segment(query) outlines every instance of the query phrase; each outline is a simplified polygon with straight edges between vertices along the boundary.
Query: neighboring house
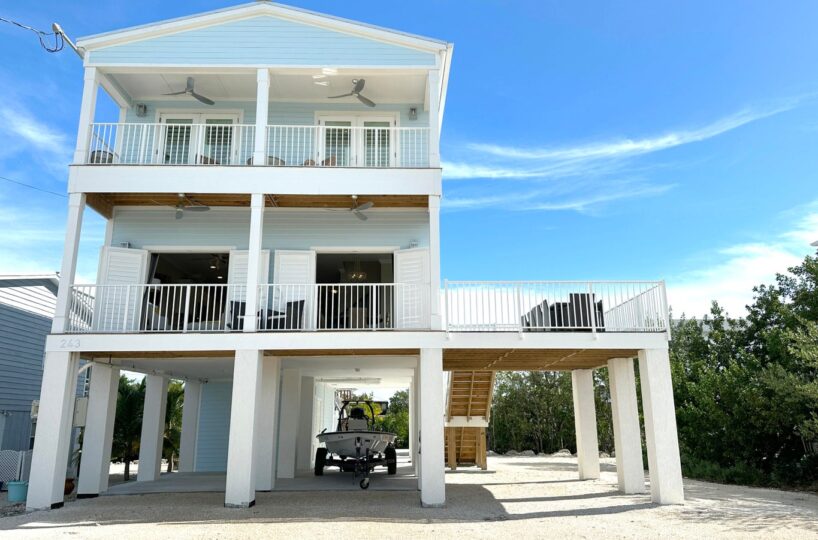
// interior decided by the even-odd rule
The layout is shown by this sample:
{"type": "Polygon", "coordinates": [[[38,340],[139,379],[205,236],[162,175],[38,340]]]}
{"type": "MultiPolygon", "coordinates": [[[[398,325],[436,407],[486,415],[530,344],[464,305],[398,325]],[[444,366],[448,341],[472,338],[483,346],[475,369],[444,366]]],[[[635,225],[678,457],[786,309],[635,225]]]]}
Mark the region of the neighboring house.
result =
{"type": "Polygon", "coordinates": [[[59,282],[57,274],[49,275],[10,275],[0,276],[0,450],[28,450],[32,448],[33,439],[31,414],[33,401],[39,399],[46,338],[51,330],[59,282]]]}
{"type": "Polygon", "coordinates": [[[645,490],[633,360],[638,356],[653,501],[675,503],[683,499],[668,353],[668,316],[663,282],[510,282],[440,281],[440,208],[442,181],[439,143],[453,48],[448,43],[267,2],[254,3],[78,39],[84,58],[84,84],[77,143],[70,171],[66,242],[53,332],[47,341],[40,419],[55,428],[37,432],[27,508],[51,508],[63,505],[60,477],[68,450],[67,429],[73,405],[69,382],[81,359],[94,361],[78,495],[91,498],[106,490],[119,369],[146,373],[146,391],[137,482],[158,479],[168,379],[186,380],[180,470],[191,472],[221,471],[226,475],[225,506],[254,505],[256,491],[274,490],[277,479],[309,474],[317,446],[315,434],[330,427],[335,388],[403,385],[410,389],[410,447],[422,505],[445,504],[445,464],[485,463],[485,437],[494,372],[498,370],[569,370],[573,372],[580,478],[599,477],[592,369],[609,366],[620,486],[627,494],[645,490]],[[96,285],[75,284],[76,255],[84,210],[91,208],[108,221],[96,285]],[[121,108],[117,122],[103,122],[95,117],[96,95],[101,86],[121,108]]]}

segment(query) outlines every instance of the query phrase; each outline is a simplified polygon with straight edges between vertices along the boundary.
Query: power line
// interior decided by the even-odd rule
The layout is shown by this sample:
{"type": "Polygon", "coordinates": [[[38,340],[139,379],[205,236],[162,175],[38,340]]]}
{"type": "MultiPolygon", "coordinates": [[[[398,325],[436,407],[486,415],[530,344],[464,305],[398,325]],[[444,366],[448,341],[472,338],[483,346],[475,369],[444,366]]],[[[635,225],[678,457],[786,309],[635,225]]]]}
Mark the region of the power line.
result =
{"type": "Polygon", "coordinates": [[[67,195],[60,193],[51,191],[34,186],[26,183],[11,179],[6,177],[0,176],[0,180],[3,180],[12,183],[35,190],[65,198],[67,198],[67,195]]]}
{"type": "Polygon", "coordinates": [[[32,27],[16,21],[0,17],[0,22],[4,22],[32,32],[38,37],[40,44],[47,52],[54,53],[61,51],[65,44],[63,36],[59,33],[53,32],[46,32],[32,27]],[[54,36],[54,46],[49,46],[44,40],[50,36],[54,36]]]}

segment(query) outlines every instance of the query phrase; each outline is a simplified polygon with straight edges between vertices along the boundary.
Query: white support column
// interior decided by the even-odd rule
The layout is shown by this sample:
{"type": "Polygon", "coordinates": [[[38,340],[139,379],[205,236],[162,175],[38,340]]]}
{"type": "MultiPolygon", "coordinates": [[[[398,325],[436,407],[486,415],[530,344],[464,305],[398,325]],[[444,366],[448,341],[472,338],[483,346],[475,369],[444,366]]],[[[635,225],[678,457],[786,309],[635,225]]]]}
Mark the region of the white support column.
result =
{"type": "Polygon", "coordinates": [[[680,504],[684,502],[683,487],[672,384],[668,350],[664,349],[639,350],[639,368],[650,478],[651,500],[659,504],[680,504]]]}
{"type": "Polygon", "coordinates": [[[259,68],[257,71],[257,92],[256,109],[253,165],[259,166],[267,164],[266,151],[267,131],[269,100],[270,73],[267,68],[259,68]]]}
{"type": "Polygon", "coordinates": [[[428,104],[429,122],[429,167],[440,167],[439,133],[440,129],[439,114],[440,98],[439,94],[440,74],[439,69],[432,69],[428,71],[427,82],[427,93],[426,100],[428,104]]]}
{"type": "Polygon", "coordinates": [[[579,474],[581,480],[600,478],[600,470],[597,429],[594,394],[593,370],[573,370],[572,375],[572,385],[579,474]]]}
{"type": "Polygon", "coordinates": [[[442,349],[420,349],[420,406],[421,410],[420,427],[420,451],[421,471],[420,478],[421,502],[424,507],[440,507],[445,505],[444,430],[445,415],[442,358],[442,349]]]}
{"type": "Polygon", "coordinates": [[[146,388],[142,424],[137,480],[138,482],[158,480],[160,474],[168,388],[168,379],[159,375],[146,375],[146,388]]]}
{"type": "Polygon", "coordinates": [[[415,387],[415,378],[413,377],[408,389],[409,428],[409,434],[408,447],[410,458],[414,467],[416,467],[416,457],[415,452],[417,448],[416,437],[416,422],[417,424],[415,404],[414,402],[416,390],[415,387]]]}
{"type": "Polygon", "coordinates": [[[301,380],[300,371],[296,369],[288,369],[282,371],[280,408],[281,412],[279,421],[277,478],[294,478],[295,474],[296,452],[296,442],[298,430],[300,412],[295,405],[301,402],[301,380]]]}
{"type": "Polygon", "coordinates": [[[235,355],[228,450],[225,499],[225,507],[246,508],[255,505],[256,478],[255,473],[256,449],[259,421],[258,417],[262,390],[262,372],[263,350],[237,350],[235,355]]]}
{"type": "Polygon", "coordinates": [[[431,325],[431,330],[442,330],[441,300],[440,275],[440,195],[429,195],[428,200],[429,224],[429,246],[430,292],[431,296],[430,301],[431,325]]]}
{"type": "Polygon", "coordinates": [[[85,67],[83,90],[79,119],[78,132],[73,164],[84,164],[87,158],[91,133],[91,126],[95,117],[95,109],[99,85],[99,75],[95,67],[85,67]]]}
{"type": "Polygon", "coordinates": [[[626,494],[641,493],[645,492],[645,485],[644,466],[642,456],[640,428],[633,362],[632,358],[617,358],[608,361],[613,427],[615,444],[616,464],[619,490],[626,494]]]}
{"type": "Polygon", "coordinates": [[[298,432],[297,437],[296,470],[300,471],[307,471],[311,469],[314,457],[311,450],[312,446],[312,441],[315,436],[313,428],[314,386],[314,377],[304,376],[301,380],[298,432]]]}
{"type": "Polygon", "coordinates": [[[35,438],[26,506],[27,510],[36,510],[62,507],[64,498],[64,485],[69,454],[79,358],[78,353],[50,352],[45,354],[37,423],[38,427],[35,438]]]}
{"type": "Polygon", "coordinates": [[[254,332],[257,328],[257,313],[259,309],[259,294],[262,238],[264,206],[264,195],[259,193],[253,193],[251,197],[251,218],[248,251],[248,261],[246,291],[246,306],[243,329],[246,332],[254,332]]]}
{"type": "Polygon", "coordinates": [[[271,491],[275,486],[276,442],[276,430],[278,415],[279,388],[281,371],[280,370],[281,360],[277,357],[264,357],[262,363],[262,387],[259,405],[258,426],[258,436],[256,442],[256,491],[271,491]]]}
{"type": "Polygon", "coordinates": [[[82,446],[82,462],[77,493],[78,498],[95,497],[107,490],[109,476],[112,441],[119,381],[119,369],[103,364],[94,364],[91,369],[91,375],[86,423],[82,446]]]}
{"type": "Polygon", "coordinates": [[[413,371],[413,381],[414,393],[412,399],[411,406],[413,406],[415,419],[414,424],[414,432],[409,434],[413,437],[414,445],[412,455],[413,463],[418,481],[418,490],[421,490],[421,474],[422,464],[420,458],[420,438],[421,420],[420,397],[420,357],[418,357],[418,362],[413,371]]]}
{"type": "Polygon", "coordinates": [[[198,437],[199,412],[200,408],[203,383],[199,381],[189,380],[184,382],[184,399],[182,419],[182,427],[180,441],[179,468],[179,472],[195,472],[195,466],[196,448],[198,437]]]}
{"type": "Polygon", "coordinates": [[[52,333],[63,333],[68,319],[71,301],[71,287],[75,279],[77,258],[83,217],[87,196],[83,193],[69,193],[67,224],[59,285],[54,318],[52,324],[52,333]]]}

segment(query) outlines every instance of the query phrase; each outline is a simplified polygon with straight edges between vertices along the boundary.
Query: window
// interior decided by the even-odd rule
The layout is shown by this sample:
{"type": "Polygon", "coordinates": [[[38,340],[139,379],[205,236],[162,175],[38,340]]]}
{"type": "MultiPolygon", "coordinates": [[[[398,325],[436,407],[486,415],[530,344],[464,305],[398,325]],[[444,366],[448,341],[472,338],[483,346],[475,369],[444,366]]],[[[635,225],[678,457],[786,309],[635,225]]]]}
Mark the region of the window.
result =
{"type": "Polygon", "coordinates": [[[317,123],[324,128],[320,131],[319,140],[320,144],[319,151],[320,164],[324,166],[380,167],[394,166],[397,159],[397,146],[394,135],[394,129],[396,122],[394,117],[353,115],[335,116],[320,116],[317,123]]]}
{"type": "Polygon", "coordinates": [[[235,126],[239,120],[238,115],[223,114],[190,113],[192,114],[160,114],[161,128],[159,134],[159,144],[161,151],[160,163],[171,165],[200,164],[228,165],[236,161],[235,126]]]}

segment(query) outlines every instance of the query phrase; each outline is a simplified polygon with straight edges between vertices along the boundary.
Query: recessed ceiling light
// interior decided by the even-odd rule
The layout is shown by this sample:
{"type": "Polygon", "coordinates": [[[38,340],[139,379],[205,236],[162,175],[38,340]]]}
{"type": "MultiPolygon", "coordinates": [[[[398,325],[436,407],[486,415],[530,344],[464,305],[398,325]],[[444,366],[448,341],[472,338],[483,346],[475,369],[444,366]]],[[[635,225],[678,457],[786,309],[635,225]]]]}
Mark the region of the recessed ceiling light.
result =
{"type": "Polygon", "coordinates": [[[324,86],[328,86],[329,84],[329,82],[327,81],[314,81],[314,84],[324,86]]]}
{"type": "Polygon", "coordinates": [[[223,276],[217,276],[217,279],[221,280],[224,279],[223,276]]]}
{"type": "Polygon", "coordinates": [[[315,79],[322,79],[327,77],[327,75],[321,74],[319,75],[312,75],[312,78],[315,79]]]}
{"type": "Polygon", "coordinates": [[[322,68],[321,72],[325,75],[336,75],[337,73],[337,69],[331,68],[322,68]]]}
{"type": "Polygon", "coordinates": [[[216,265],[210,265],[210,269],[216,269],[216,265]]]}

